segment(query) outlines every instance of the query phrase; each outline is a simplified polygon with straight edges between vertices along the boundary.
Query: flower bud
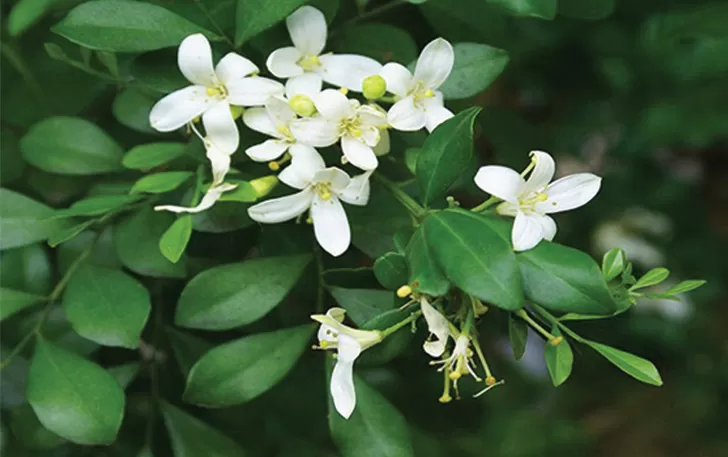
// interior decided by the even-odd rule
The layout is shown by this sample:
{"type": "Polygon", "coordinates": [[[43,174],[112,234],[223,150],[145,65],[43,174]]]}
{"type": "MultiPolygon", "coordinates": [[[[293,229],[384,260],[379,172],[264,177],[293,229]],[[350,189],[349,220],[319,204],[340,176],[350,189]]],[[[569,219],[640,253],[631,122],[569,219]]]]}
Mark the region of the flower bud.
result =
{"type": "Polygon", "coordinates": [[[270,193],[273,189],[278,183],[278,178],[274,175],[269,175],[252,180],[249,182],[256,192],[258,197],[263,197],[270,193]]]}
{"type": "Polygon", "coordinates": [[[245,108],[241,106],[233,105],[230,106],[230,111],[232,116],[234,120],[238,119],[244,112],[245,108]]]}
{"type": "Polygon", "coordinates": [[[408,285],[404,285],[400,287],[399,287],[396,293],[396,295],[400,298],[405,298],[411,295],[412,293],[412,288],[408,285]]]}
{"type": "Polygon", "coordinates": [[[291,98],[289,102],[290,108],[298,115],[304,117],[309,117],[316,113],[316,108],[311,98],[307,96],[302,94],[298,94],[291,98]]]}
{"type": "Polygon", "coordinates": [[[387,86],[386,82],[383,77],[377,75],[373,75],[364,79],[362,86],[362,90],[364,97],[370,100],[375,100],[381,98],[387,91],[387,86]]]}

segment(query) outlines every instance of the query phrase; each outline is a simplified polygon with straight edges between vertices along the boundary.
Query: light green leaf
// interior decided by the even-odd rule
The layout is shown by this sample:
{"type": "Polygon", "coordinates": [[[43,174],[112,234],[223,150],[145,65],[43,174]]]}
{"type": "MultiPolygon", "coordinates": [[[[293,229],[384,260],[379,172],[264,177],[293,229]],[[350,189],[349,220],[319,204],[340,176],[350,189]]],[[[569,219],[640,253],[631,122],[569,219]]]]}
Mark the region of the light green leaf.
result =
{"type": "Polygon", "coordinates": [[[516,317],[512,314],[509,314],[508,325],[508,335],[511,348],[515,359],[520,360],[523,356],[525,352],[528,336],[528,327],[525,321],[516,317]]]}
{"type": "Polygon", "coordinates": [[[604,254],[602,262],[602,274],[606,282],[610,281],[620,275],[624,271],[626,260],[626,254],[621,248],[612,248],[604,254]]]}
{"type": "MultiPolygon", "coordinates": [[[[567,380],[571,373],[573,364],[573,353],[567,339],[562,339],[558,344],[554,345],[550,342],[546,342],[544,349],[544,355],[548,371],[554,386],[558,386],[562,384],[567,380]]],[[[556,336],[562,336],[557,327],[552,328],[552,334],[556,336]]]]}
{"type": "Polygon", "coordinates": [[[629,353],[614,348],[606,345],[590,341],[586,341],[587,344],[624,372],[638,380],[645,383],[656,386],[661,386],[663,382],[657,368],[650,361],[629,353]]]}
{"type": "Polygon", "coordinates": [[[330,287],[329,291],[338,304],[347,311],[347,315],[358,325],[362,325],[366,322],[385,312],[395,308],[395,294],[389,291],[370,289],[358,289],[338,287],[330,287]]]}
{"type": "Polygon", "coordinates": [[[3,287],[0,290],[0,298],[2,301],[2,307],[0,307],[0,321],[1,321],[13,315],[38,303],[43,300],[43,297],[36,295],[3,287]]]}
{"type": "Polygon", "coordinates": [[[665,291],[665,294],[670,295],[676,295],[686,293],[690,291],[694,290],[704,285],[708,281],[702,280],[685,280],[671,287],[665,291]]]}
{"type": "Polygon", "coordinates": [[[650,270],[637,281],[634,285],[630,287],[630,290],[636,290],[647,287],[653,286],[661,283],[667,279],[670,273],[669,269],[658,267],[650,270]]]}
{"type": "Polygon", "coordinates": [[[122,124],[134,130],[144,133],[153,133],[157,132],[151,127],[149,120],[149,114],[153,106],[157,100],[145,94],[138,90],[127,88],[117,95],[112,104],[112,112],[115,118],[122,124]]]}
{"type": "Polygon", "coordinates": [[[502,73],[509,61],[507,51],[482,44],[474,43],[457,43],[454,46],[455,62],[452,72],[440,88],[445,99],[461,99],[475,96],[490,86],[495,79],[502,73]]]}
{"type": "Polygon", "coordinates": [[[235,43],[238,47],[246,41],[276,24],[282,21],[297,9],[305,4],[307,0],[277,0],[275,3],[268,0],[237,0],[235,43]]]}
{"type": "Polygon", "coordinates": [[[145,176],[139,179],[134,185],[129,193],[162,193],[169,192],[177,188],[192,177],[195,173],[186,171],[171,171],[157,173],[145,176]]]}
{"type": "Polygon", "coordinates": [[[138,200],[138,196],[118,195],[103,195],[99,196],[94,196],[74,202],[69,208],[58,210],[53,214],[52,218],[59,218],[83,216],[97,216],[102,215],[128,204],[138,200]]]}
{"type": "Polygon", "coordinates": [[[51,10],[57,0],[20,0],[14,5],[7,18],[8,33],[12,36],[19,36],[36,23],[51,10]]]}
{"type": "Polygon", "coordinates": [[[488,0],[489,3],[501,7],[512,15],[519,16],[527,16],[545,19],[554,19],[557,12],[558,4],[557,0],[488,0]]]}
{"type": "Polygon", "coordinates": [[[597,20],[606,18],[612,14],[615,8],[615,0],[558,0],[558,13],[563,16],[571,18],[587,20],[597,20]]]}
{"type": "Polygon", "coordinates": [[[94,0],[83,3],[71,10],[63,20],[52,28],[52,31],[75,43],[90,49],[115,52],[141,52],[176,46],[186,37],[192,34],[201,33],[213,40],[219,40],[218,36],[162,7],[144,2],[120,0],[94,0]]]}
{"type": "Polygon", "coordinates": [[[10,249],[35,243],[46,239],[56,232],[65,228],[69,225],[66,221],[52,220],[47,219],[54,213],[51,208],[25,196],[7,189],[0,189],[0,234],[0,250],[10,249]]]}
{"type": "Polygon", "coordinates": [[[41,423],[49,430],[77,444],[92,445],[109,444],[114,441],[120,427],[124,411],[124,393],[114,377],[99,366],[73,353],[59,347],[39,337],[28,373],[27,398],[41,423]]]}
{"type": "Polygon", "coordinates": [[[182,143],[162,142],[141,145],[134,147],[125,154],[122,160],[123,166],[131,169],[148,170],[167,163],[179,157],[185,155],[186,145],[182,143]]]}
{"type": "Polygon", "coordinates": [[[409,269],[409,284],[414,291],[434,296],[441,296],[447,293],[450,288],[450,282],[441,270],[433,256],[431,248],[426,244],[425,227],[422,223],[411,238],[406,247],[405,254],[409,269]]]}
{"type": "Polygon", "coordinates": [[[174,222],[164,233],[160,239],[159,244],[159,248],[163,255],[171,262],[176,263],[183,255],[192,233],[192,215],[180,215],[174,222]]]}
{"type": "Polygon", "coordinates": [[[237,443],[216,429],[189,414],[163,401],[161,407],[163,418],[169,434],[174,457],[245,457],[249,454],[242,449],[237,443]]]}
{"type": "Polygon", "coordinates": [[[73,175],[90,175],[107,173],[122,170],[121,161],[123,152],[122,147],[96,125],[86,120],[80,118],[59,116],[46,118],[33,126],[21,140],[21,147],[24,159],[31,164],[44,171],[51,173],[73,175]]]}
{"type": "Polygon", "coordinates": [[[418,54],[418,48],[412,37],[406,31],[388,24],[372,23],[362,23],[345,28],[336,38],[332,48],[333,52],[364,55],[381,62],[410,62],[416,59],[418,54]]]}
{"type": "Polygon", "coordinates": [[[393,252],[389,252],[377,259],[374,264],[373,269],[375,275],[380,283],[386,288],[392,290],[396,290],[403,285],[408,284],[408,272],[407,263],[403,254],[393,252]]]}
{"type": "Polygon", "coordinates": [[[258,199],[258,193],[250,182],[232,179],[225,181],[238,186],[234,189],[224,193],[219,200],[221,202],[230,201],[247,203],[254,202],[258,199]]]}
{"type": "Polygon", "coordinates": [[[185,401],[208,407],[222,407],[247,402],[269,390],[285,377],[308,347],[314,328],[313,324],[298,327],[257,334],[229,342],[215,348],[204,355],[194,366],[188,376],[184,397],[185,401]]]}
{"type": "Polygon", "coordinates": [[[215,267],[204,271],[195,277],[187,284],[180,297],[175,316],[175,323],[184,327],[211,330],[225,330],[248,324],[262,318],[282,301],[296,283],[311,260],[311,256],[307,254],[297,256],[261,258],[215,267]]]}
{"type": "Polygon", "coordinates": [[[63,306],[67,317],[73,328],[79,335],[105,346],[116,346],[130,348],[138,348],[142,333],[151,309],[150,297],[147,289],[134,279],[120,271],[92,265],[84,265],[74,274],[69,282],[63,298],[63,306]]]}

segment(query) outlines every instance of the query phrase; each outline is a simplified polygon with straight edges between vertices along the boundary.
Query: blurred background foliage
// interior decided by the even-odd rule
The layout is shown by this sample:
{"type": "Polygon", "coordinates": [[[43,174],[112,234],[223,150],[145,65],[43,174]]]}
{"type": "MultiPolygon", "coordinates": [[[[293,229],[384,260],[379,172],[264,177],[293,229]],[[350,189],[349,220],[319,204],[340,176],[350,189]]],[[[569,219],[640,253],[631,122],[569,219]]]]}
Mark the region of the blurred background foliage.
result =
{"type": "MultiPolygon", "coordinates": [[[[456,111],[475,104],[484,107],[475,132],[479,162],[524,167],[531,149],[547,150],[557,157],[560,175],[587,170],[604,176],[603,190],[589,206],[559,219],[559,241],[601,256],[609,247],[622,246],[641,271],[664,263],[678,279],[705,278],[709,283],[679,303],[653,301],[615,319],[574,324],[577,330],[650,359],[661,369],[663,388],[642,385],[610,366],[595,353],[577,350],[575,371],[565,386],[551,387],[536,337],[530,339],[526,357],[514,363],[507,344],[505,315],[495,312],[483,332],[493,368],[507,382],[480,399],[438,404],[441,382],[420,352],[421,333],[394,362],[361,361],[356,372],[386,396],[410,423],[417,456],[653,456],[716,457],[728,455],[725,411],[728,406],[728,340],[726,336],[728,257],[728,3],[719,0],[543,0],[543,11],[522,6],[539,2],[503,0],[435,0],[404,2],[329,0],[314,2],[333,19],[329,49],[409,62],[423,45],[438,35],[454,42],[479,42],[507,50],[510,60],[504,73],[482,94],[448,104],[456,111]]],[[[60,309],[49,314],[45,336],[110,368],[127,386],[127,412],[119,439],[109,447],[77,447],[41,427],[23,396],[28,349],[2,372],[1,450],[6,456],[135,456],[155,436],[147,455],[213,456],[203,444],[211,432],[188,418],[175,420],[181,408],[233,438],[252,456],[335,456],[328,430],[324,356],[310,351],[283,382],[256,400],[238,407],[210,411],[181,404],[184,374],[211,344],[248,332],[304,322],[315,292],[303,286],[269,317],[241,331],[194,334],[171,327],[172,314],[183,280],[143,278],[152,294],[161,327],[146,331],[139,351],[102,348],[74,334],[60,309]],[[151,395],[162,395],[168,439],[161,418],[153,419],[151,395]],[[150,392],[150,377],[159,377],[160,391],[150,392]]],[[[101,194],[125,183],[122,177],[60,175],[32,166],[22,158],[19,140],[35,122],[52,115],[79,115],[104,128],[124,149],[161,138],[147,126],[148,110],[161,93],[180,81],[172,48],[138,56],[119,54],[116,66],[49,31],[79,0],[3,1],[0,178],[1,185],[61,209],[84,195],[101,194]]],[[[276,226],[260,228],[221,207],[216,213],[196,218],[196,224],[214,228],[195,234],[188,250],[191,271],[243,257],[254,245],[267,256],[282,252],[281,240],[306,239],[305,251],[310,235],[296,227],[276,226]],[[237,224],[235,232],[211,233],[220,224],[237,224]]],[[[3,286],[44,296],[89,240],[82,235],[54,250],[41,243],[2,251],[0,275],[3,286]]],[[[154,0],[158,4],[214,31],[217,25],[229,35],[235,27],[234,0],[154,0]]],[[[329,291],[367,289],[376,285],[370,271],[335,271],[335,267],[371,266],[371,257],[382,253],[375,244],[327,263],[329,291]]],[[[27,311],[2,322],[2,353],[16,345],[40,317],[27,311]]],[[[258,62],[287,37],[282,23],[248,42],[241,52],[258,62]]],[[[122,265],[106,232],[92,253],[93,263],[114,266],[122,265]]],[[[458,200],[465,206],[477,205],[482,198],[465,179],[458,200]]],[[[391,162],[402,160],[408,145],[395,143],[391,162]]],[[[395,213],[380,219],[397,225],[395,213]]]]}

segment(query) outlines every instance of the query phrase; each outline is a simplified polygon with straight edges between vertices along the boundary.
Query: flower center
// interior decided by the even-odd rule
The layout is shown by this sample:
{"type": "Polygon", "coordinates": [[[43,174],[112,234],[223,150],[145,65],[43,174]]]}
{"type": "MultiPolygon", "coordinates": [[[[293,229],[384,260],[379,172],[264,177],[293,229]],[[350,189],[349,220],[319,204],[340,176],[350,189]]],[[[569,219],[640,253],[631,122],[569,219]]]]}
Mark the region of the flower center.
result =
{"type": "Polygon", "coordinates": [[[316,183],[313,187],[314,191],[321,199],[325,201],[330,199],[333,194],[329,186],[331,185],[328,183],[316,183]]]}
{"type": "Polygon", "coordinates": [[[322,65],[321,61],[317,55],[306,55],[298,60],[297,64],[305,70],[307,71],[311,71],[315,70],[322,65]]]}
{"type": "Polygon", "coordinates": [[[227,97],[228,93],[227,88],[223,85],[220,85],[212,87],[207,87],[206,90],[206,94],[211,97],[215,97],[221,99],[227,97]]]}
{"type": "Polygon", "coordinates": [[[360,117],[357,115],[352,117],[348,118],[342,120],[339,126],[339,131],[341,136],[352,136],[357,138],[362,136],[361,121],[360,117]]]}
{"type": "Polygon", "coordinates": [[[425,84],[421,81],[417,81],[414,88],[412,89],[411,94],[413,95],[416,102],[420,101],[424,99],[432,98],[436,95],[433,90],[425,86],[425,84]]]}
{"type": "Polygon", "coordinates": [[[535,207],[537,203],[543,202],[548,199],[548,194],[541,192],[533,192],[528,195],[524,197],[519,199],[519,206],[523,209],[533,211],[535,211],[535,207]]]}
{"type": "Polygon", "coordinates": [[[286,140],[290,142],[294,142],[296,140],[295,139],[292,134],[289,127],[286,125],[282,124],[278,126],[277,125],[276,130],[284,136],[286,140]]]}

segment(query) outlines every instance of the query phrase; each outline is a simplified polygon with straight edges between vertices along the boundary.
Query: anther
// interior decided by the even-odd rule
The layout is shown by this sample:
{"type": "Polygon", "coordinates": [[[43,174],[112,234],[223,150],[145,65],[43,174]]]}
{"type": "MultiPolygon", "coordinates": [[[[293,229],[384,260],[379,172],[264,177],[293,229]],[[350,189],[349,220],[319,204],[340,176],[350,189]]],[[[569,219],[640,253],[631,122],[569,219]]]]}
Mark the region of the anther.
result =
{"type": "Polygon", "coordinates": [[[452,401],[452,397],[448,394],[443,394],[438,400],[439,402],[444,404],[452,401]]]}
{"type": "Polygon", "coordinates": [[[280,165],[279,163],[275,161],[272,161],[268,163],[268,165],[269,169],[273,171],[277,171],[280,169],[280,165]]]}
{"type": "Polygon", "coordinates": [[[411,295],[412,293],[412,288],[408,285],[403,285],[397,289],[396,293],[399,298],[405,298],[411,295]]]}
{"type": "Polygon", "coordinates": [[[496,384],[497,381],[495,377],[491,376],[488,376],[485,380],[485,384],[488,386],[492,386],[496,384]]]}
{"type": "Polygon", "coordinates": [[[550,344],[553,346],[557,346],[559,344],[563,341],[563,336],[557,336],[550,340],[550,344]]]}

